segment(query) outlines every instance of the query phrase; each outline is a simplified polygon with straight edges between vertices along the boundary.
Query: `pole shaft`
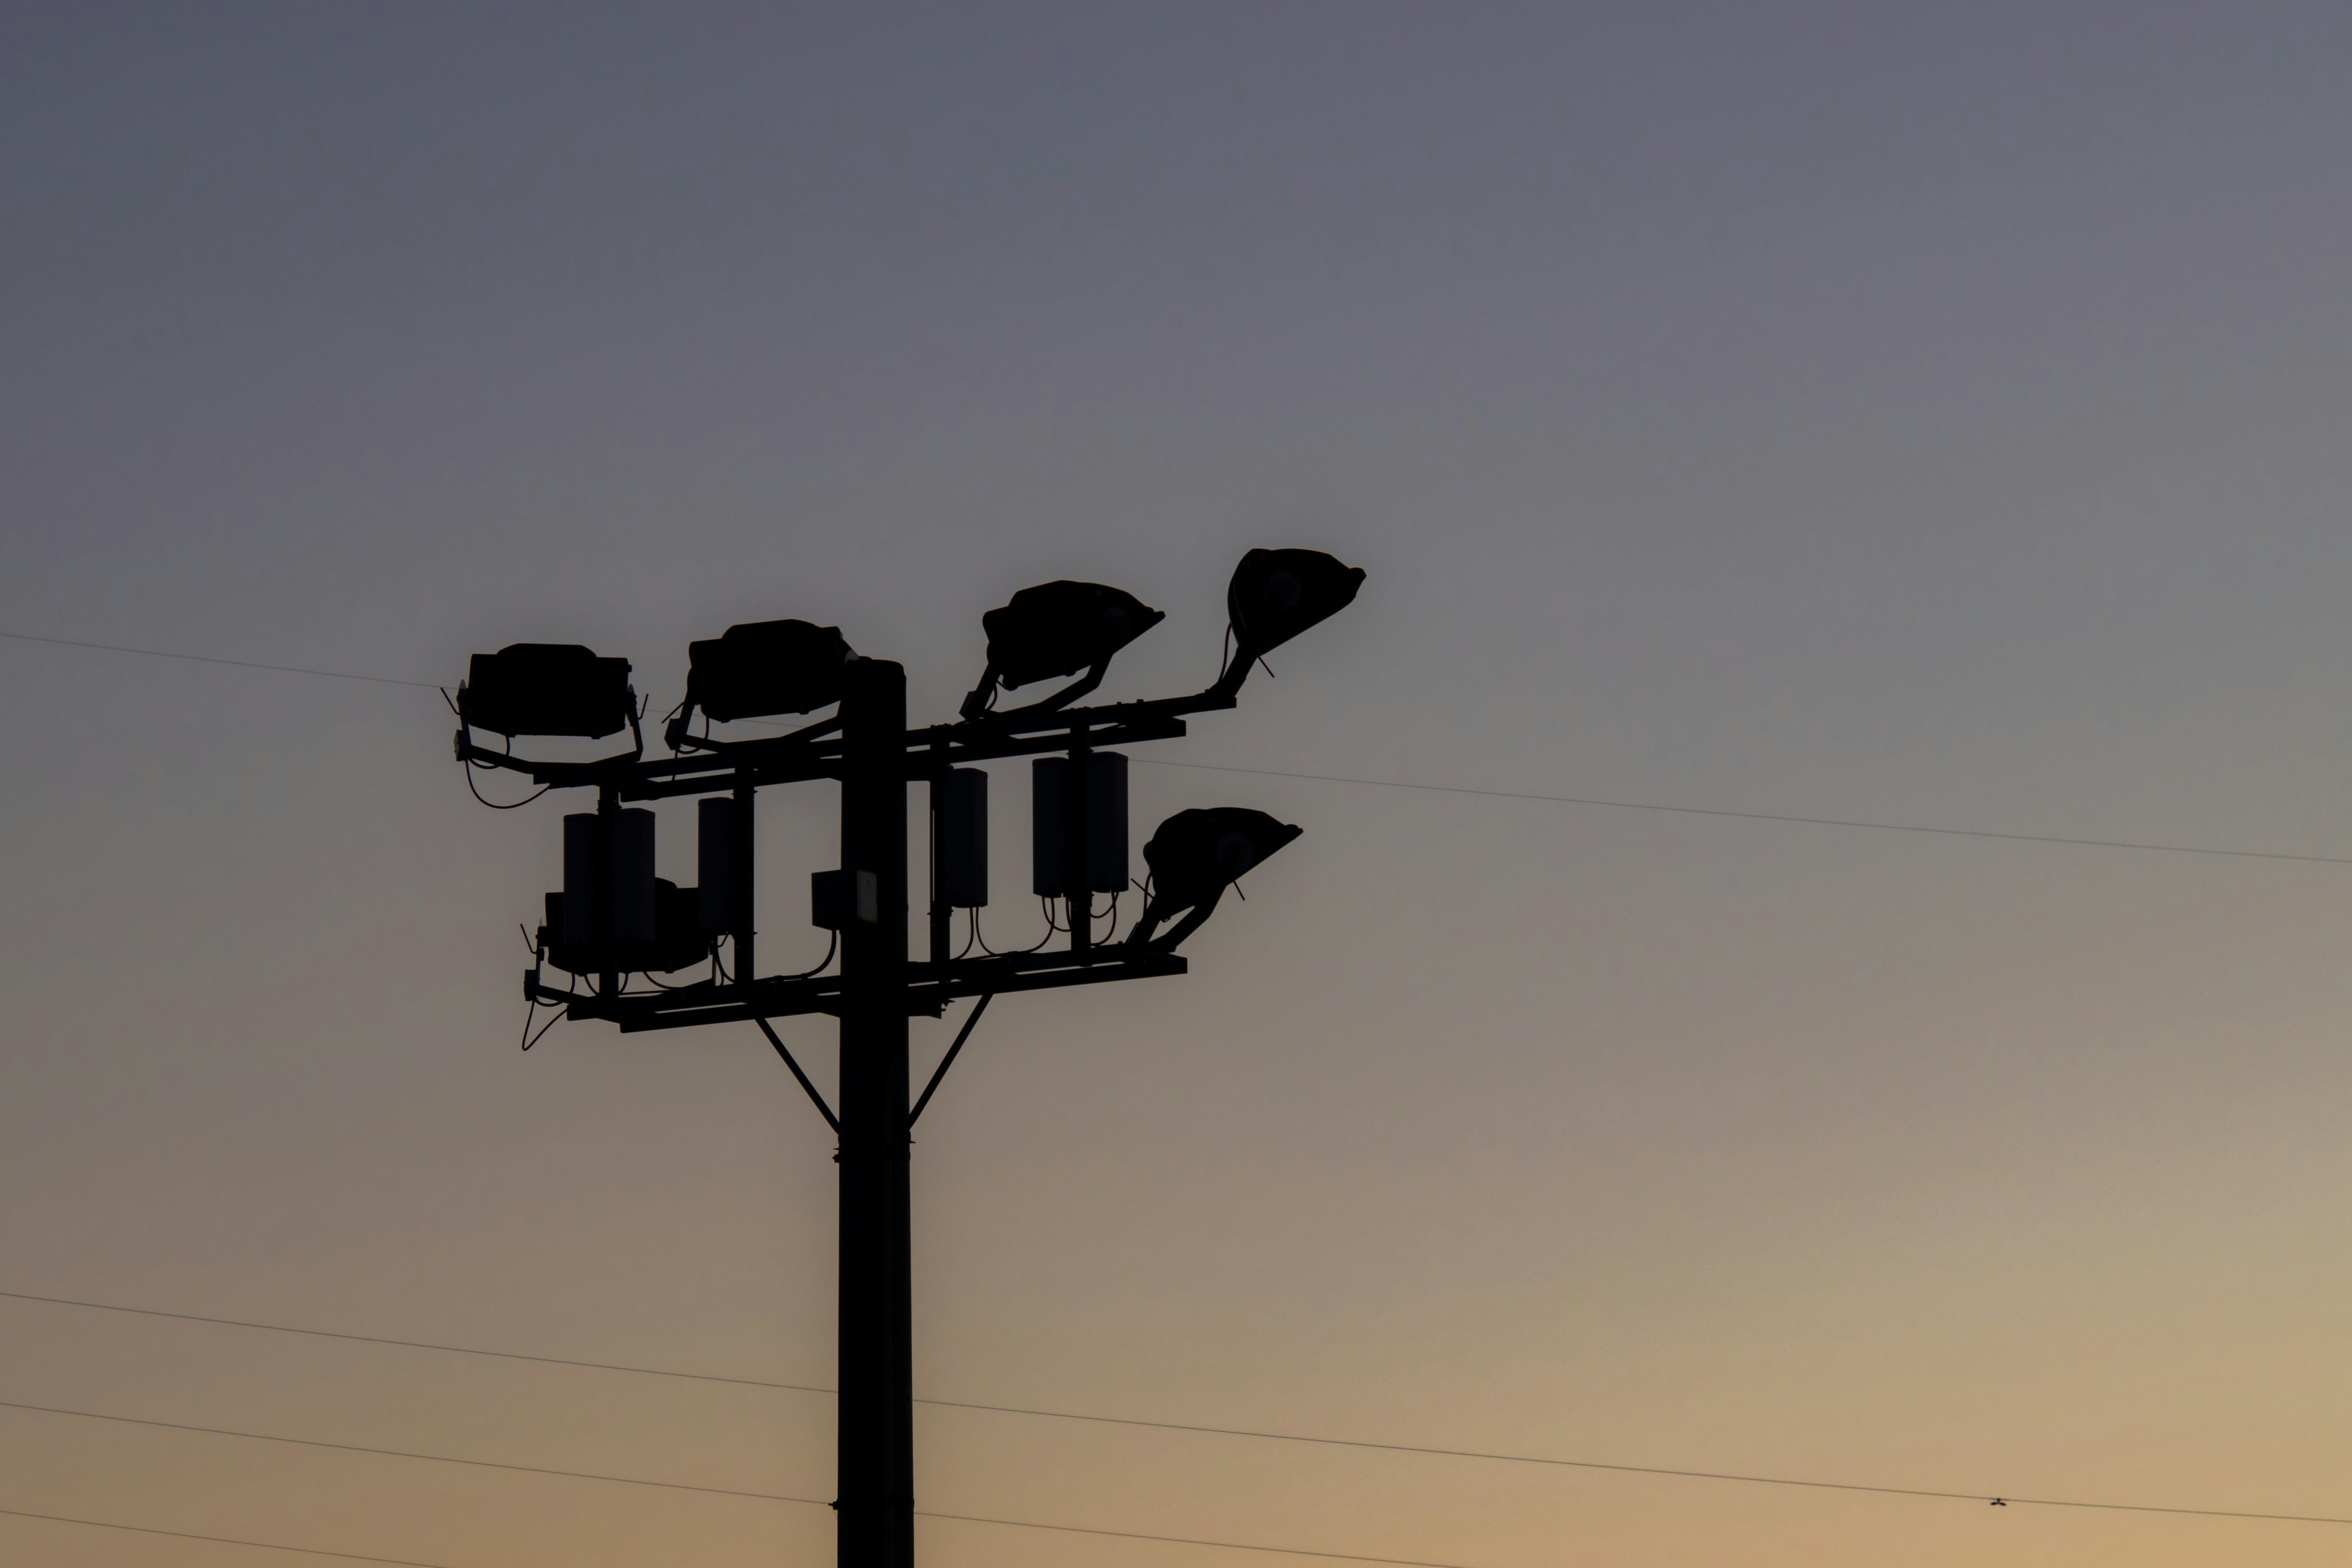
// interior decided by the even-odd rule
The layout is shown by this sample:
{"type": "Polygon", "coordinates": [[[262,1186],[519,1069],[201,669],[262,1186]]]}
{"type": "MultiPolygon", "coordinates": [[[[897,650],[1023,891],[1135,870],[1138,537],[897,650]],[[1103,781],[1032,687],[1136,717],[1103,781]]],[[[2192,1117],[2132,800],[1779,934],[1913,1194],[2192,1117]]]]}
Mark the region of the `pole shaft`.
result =
{"type": "Polygon", "coordinates": [[[618,994],[621,977],[613,956],[616,937],[618,890],[616,841],[619,826],[620,801],[616,788],[608,783],[600,786],[595,837],[595,939],[604,956],[600,963],[597,988],[600,994],[608,999],[618,994]]]}
{"type": "Polygon", "coordinates": [[[1070,934],[1069,950],[1082,953],[1092,945],[1090,868],[1088,864],[1088,835],[1090,750],[1081,741],[1069,750],[1065,794],[1064,847],[1066,920],[1070,934]]]}
{"type": "Polygon", "coordinates": [[[946,749],[944,741],[935,739],[932,746],[933,761],[929,784],[929,960],[936,966],[949,963],[951,929],[951,908],[942,900],[940,881],[941,812],[948,783],[948,765],[944,760],[946,749]]]}
{"type": "Polygon", "coordinates": [[[730,841],[732,905],[729,919],[734,945],[735,979],[748,1001],[756,973],[754,880],[756,867],[754,835],[756,824],[755,786],[746,778],[739,777],[732,797],[730,841]]]}
{"type": "Polygon", "coordinates": [[[842,712],[846,753],[842,785],[842,867],[875,879],[875,922],[849,921],[842,940],[845,988],[841,1018],[838,1481],[837,1561],[841,1568],[912,1568],[913,1535],[908,981],[908,786],[905,775],[905,673],[896,662],[858,658],[849,664],[842,712]]]}

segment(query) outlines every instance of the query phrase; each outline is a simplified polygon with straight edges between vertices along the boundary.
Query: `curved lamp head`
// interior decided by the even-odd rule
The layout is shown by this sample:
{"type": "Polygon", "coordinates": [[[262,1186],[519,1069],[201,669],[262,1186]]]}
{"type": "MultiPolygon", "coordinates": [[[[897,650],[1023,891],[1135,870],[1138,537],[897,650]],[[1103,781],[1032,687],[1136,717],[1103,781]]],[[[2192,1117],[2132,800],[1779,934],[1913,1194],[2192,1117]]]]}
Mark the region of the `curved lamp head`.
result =
{"type": "Polygon", "coordinates": [[[845,665],[854,655],[838,629],[792,618],[732,626],[719,638],[698,640],[689,644],[690,668],[683,719],[697,708],[719,721],[811,711],[841,700],[845,665]]]}
{"type": "Polygon", "coordinates": [[[494,654],[472,656],[467,679],[460,685],[456,701],[465,723],[512,738],[522,735],[604,737],[633,724],[636,704],[630,684],[631,663],[624,658],[600,658],[583,645],[512,644],[494,654]]]}
{"type": "Polygon", "coordinates": [[[1142,851],[1152,878],[1152,898],[1129,940],[1138,945],[1169,952],[1209,917],[1227,887],[1301,835],[1302,829],[1248,807],[1189,808],[1164,820],[1142,851]],[[1158,923],[1180,910],[1191,911],[1165,935],[1153,940],[1158,923]]]}
{"type": "Polygon", "coordinates": [[[1230,623],[1237,646],[1236,662],[1244,665],[1339,612],[1351,603],[1367,574],[1361,568],[1348,567],[1327,552],[1302,549],[1253,549],[1244,555],[1231,579],[1227,595],[1230,623]]]}
{"type": "Polygon", "coordinates": [[[1165,617],[1126,592],[1104,584],[1061,580],[1022,589],[1004,605],[986,613],[982,619],[988,641],[988,663],[981,682],[962,706],[966,719],[983,713],[996,686],[1010,689],[1039,680],[1084,674],[1084,679],[1038,706],[1058,706],[1095,688],[1112,656],[1165,617]]]}

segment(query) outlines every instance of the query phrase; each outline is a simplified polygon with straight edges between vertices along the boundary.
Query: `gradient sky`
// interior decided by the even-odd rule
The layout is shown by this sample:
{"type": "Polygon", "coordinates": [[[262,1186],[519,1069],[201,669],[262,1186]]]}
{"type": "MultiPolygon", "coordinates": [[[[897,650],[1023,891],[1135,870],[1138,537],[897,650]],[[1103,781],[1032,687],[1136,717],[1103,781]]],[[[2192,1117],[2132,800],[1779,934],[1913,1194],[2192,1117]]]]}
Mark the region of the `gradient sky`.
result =
{"type": "MultiPolygon", "coordinates": [[[[1190,978],[1000,1002],[924,1121],[916,1154],[917,1387],[930,1397],[1896,1487],[2352,1516],[2352,867],[1802,826],[1141,765],[1179,762],[1816,816],[2351,857],[2352,13],[2340,5],[1177,5],[1173,6],[0,6],[0,631],[454,683],[472,650],[549,638],[626,655],[664,709],[692,639],[740,620],[802,616],[908,665],[915,712],[944,718],[981,665],[980,614],[1035,580],[1108,580],[1170,612],[1108,683],[1122,698],[1196,687],[1215,670],[1223,577],[1251,543],[1325,547],[1371,573],[1361,599],[1184,740],[1136,751],[1137,829],[1185,805],[1255,805],[1307,829],[1190,944],[1190,978]]],[[[520,1055],[521,921],[560,872],[559,803],[492,815],[467,797],[433,692],[0,640],[6,1091],[0,1100],[0,1289],[821,1384],[832,1379],[835,1170],[826,1132],[751,1029],[646,1038],[571,1025],[520,1055]]],[[[1263,1444],[927,1408],[917,1418],[923,1509],[1507,1568],[2055,1568],[2346,1562],[2352,1529],[1931,1502],[1263,1444]]],[[[0,1300],[0,1400],[749,1489],[832,1496],[829,1399],[371,1348],[0,1300]]],[[[363,1458],[0,1409],[0,1506],[482,1568],[829,1562],[823,1510],[363,1458]]],[[[1249,1554],[923,1521],[936,1568],[1214,1568],[1249,1554]]],[[[809,785],[766,805],[762,959],[815,958],[802,876],[831,861],[832,791],[809,785]]],[[[0,1518],[7,1562],[225,1567],[283,1556],[0,1518]]],[[[1019,766],[998,769],[997,934],[1030,931],[1019,766]]],[[[690,809],[664,812],[663,869],[690,880],[690,809]]],[[[831,1081],[828,1030],[792,1031],[831,1081]]]]}

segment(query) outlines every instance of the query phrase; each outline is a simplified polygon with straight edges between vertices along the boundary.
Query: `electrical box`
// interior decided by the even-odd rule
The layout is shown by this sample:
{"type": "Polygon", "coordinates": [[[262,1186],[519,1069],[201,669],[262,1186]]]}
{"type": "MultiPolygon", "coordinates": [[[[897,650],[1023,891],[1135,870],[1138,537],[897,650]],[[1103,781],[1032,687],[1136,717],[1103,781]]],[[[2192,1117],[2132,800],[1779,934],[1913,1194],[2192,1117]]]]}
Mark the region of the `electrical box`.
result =
{"type": "Polygon", "coordinates": [[[730,797],[706,797],[698,802],[698,927],[706,933],[723,933],[734,930],[736,914],[735,800],[730,797]]]}
{"type": "Polygon", "coordinates": [[[839,931],[854,924],[877,924],[880,919],[878,878],[871,871],[840,869],[816,872],[812,875],[812,921],[818,928],[839,931]]]}
{"type": "MultiPolygon", "coordinates": [[[[1096,752],[1087,755],[1082,801],[1085,893],[1118,893],[1129,888],[1128,825],[1128,758],[1118,752],[1096,752]]],[[[1071,762],[1066,757],[1042,757],[1033,761],[1033,889],[1041,898],[1071,896],[1066,865],[1069,829],[1071,762]]]]}
{"type": "Polygon", "coordinates": [[[562,940],[569,945],[604,942],[653,942],[656,930],[655,868],[655,813],[634,807],[615,813],[611,819],[609,878],[602,841],[606,819],[594,813],[567,815],[564,819],[564,879],[562,940]]]}
{"type": "Polygon", "coordinates": [[[935,826],[935,895],[940,902],[953,908],[982,908],[988,904],[987,773],[973,767],[949,770],[937,786],[935,826]]]}

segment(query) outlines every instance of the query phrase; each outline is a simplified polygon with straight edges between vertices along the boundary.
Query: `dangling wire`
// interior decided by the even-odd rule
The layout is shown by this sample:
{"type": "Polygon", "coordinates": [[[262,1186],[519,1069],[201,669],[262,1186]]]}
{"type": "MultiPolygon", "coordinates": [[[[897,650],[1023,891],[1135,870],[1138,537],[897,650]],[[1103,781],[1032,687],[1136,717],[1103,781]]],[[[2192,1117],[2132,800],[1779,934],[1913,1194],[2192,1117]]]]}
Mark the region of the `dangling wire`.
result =
{"type": "Polygon", "coordinates": [[[998,950],[989,945],[980,929],[978,909],[972,910],[972,942],[977,943],[982,952],[992,957],[1014,956],[1039,952],[1050,942],[1055,934],[1066,932],[1068,928],[1055,916],[1052,899],[1040,897],[1047,921],[1047,931],[1038,942],[1027,948],[998,950]]]}
{"type": "Polygon", "coordinates": [[[839,932],[832,932],[824,956],[811,969],[798,973],[769,977],[785,980],[799,980],[815,977],[832,963],[837,951],[839,942],[839,932]]]}
{"type": "MultiPolygon", "coordinates": [[[[816,977],[831,964],[837,952],[840,933],[833,932],[824,955],[814,968],[801,973],[763,977],[772,980],[793,981],[816,977]]],[[[720,958],[715,943],[712,953],[712,962],[721,980],[728,984],[735,984],[735,976],[720,958]]]]}
{"type": "Polygon", "coordinates": [[[979,911],[977,906],[968,910],[968,937],[963,948],[955,955],[958,962],[969,955],[975,944],[979,944],[979,911]]]}
{"type": "Polygon", "coordinates": [[[553,784],[545,785],[532,795],[512,803],[494,803],[481,795],[475,784],[473,776],[477,766],[469,758],[466,765],[467,783],[469,791],[479,803],[497,810],[513,810],[532,803],[552,788],[553,784]]]}
{"type": "MultiPolygon", "coordinates": [[[[473,776],[478,765],[469,755],[465,761],[466,775],[468,790],[478,802],[492,809],[504,810],[517,809],[538,799],[554,786],[551,784],[543,786],[534,794],[520,801],[505,804],[490,802],[481,795],[475,785],[473,776]]],[[[505,755],[511,756],[512,738],[508,736],[505,750],[505,755]]]]}
{"type": "Polygon", "coordinates": [[[520,1049],[527,1053],[554,1026],[565,1019],[565,1007],[560,1004],[551,1005],[555,1015],[535,1035],[531,1031],[531,1024],[541,1005],[533,999],[527,1012],[520,1049]]]}

